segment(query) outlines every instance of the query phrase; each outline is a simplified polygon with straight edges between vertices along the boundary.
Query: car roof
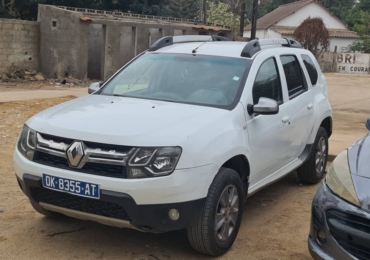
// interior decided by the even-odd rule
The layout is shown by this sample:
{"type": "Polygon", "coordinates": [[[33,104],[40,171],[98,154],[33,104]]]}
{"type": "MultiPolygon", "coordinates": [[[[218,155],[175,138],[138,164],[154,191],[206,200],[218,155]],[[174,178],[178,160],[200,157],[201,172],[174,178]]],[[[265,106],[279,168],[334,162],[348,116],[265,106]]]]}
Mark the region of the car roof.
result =
{"type": "MultiPolygon", "coordinates": [[[[252,59],[240,56],[243,50],[248,42],[219,41],[209,42],[195,42],[181,43],[175,44],[161,48],[153,53],[164,53],[189,54],[193,54],[193,50],[197,49],[196,50],[196,54],[201,55],[209,55],[216,56],[237,58],[244,59],[252,59]]],[[[269,46],[261,46],[261,52],[270,50],[283,49],[287,50],[287,47],[269,46]]],[[[292,54],[297,52],[303,49],[289,48],[292,54]]],[[[258,55],[259,52],[255,54],[258,55]]]]}

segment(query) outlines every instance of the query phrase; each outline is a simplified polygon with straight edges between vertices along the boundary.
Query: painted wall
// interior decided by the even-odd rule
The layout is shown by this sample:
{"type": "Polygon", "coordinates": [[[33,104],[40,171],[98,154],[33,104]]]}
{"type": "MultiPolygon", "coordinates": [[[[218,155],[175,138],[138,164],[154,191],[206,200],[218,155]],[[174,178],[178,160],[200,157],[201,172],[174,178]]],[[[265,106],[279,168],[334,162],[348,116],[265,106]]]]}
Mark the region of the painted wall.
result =
{"type": "Polygon", "coordinates": [[[357,74],[370,75],[370,54],[348,53],[324,53],[318,60],[324,72],[335,72],[344,73],[357,74]]]}
{"type": "Polygon", "coordinates": [[[337,52],[346,52],[345,48],[352,44],[355,41],[359,39],[347,38],[335,38],[331,37],[330,40],[330,52],[334,52],[335,50],[335,46],[337,46],[337,52]]]}
{"type": "MultiPolygon", "coordinates": [[[[338,53],[342,52],[346,52],[346,50],[345,48],[352,44],[355,41],[359,39],[351,38],[344,38],[332,37],[328,40],[330,40],[330,50],[327,51],[331,52],[335,52],[335,46],[338,49],[336,50],[338,53]]],[[[293,39],[293,36],[291,35],[283,35],[282,37],[284,38],[293,39]]]]}
{"type": "Polygon", "coordinates": [[[321,17],[323,20],[327,28],[338,29],[346,29],[345,25],[338,19],[333,16],[326,10],[323,7],[316,3],[311,3],[304,7],[299,10],[293,14],[283,19],[276,24],[276,26],[289,26],[296,27],[300,25],[303,21],[309,17],[313,18],[316,17],[321,17]]]}
{"type": "Polygon", "coordinates": [[[12,66],[18,66],[24,68],[39,71],[39,22],[5,19],[0,19],[0,73],[7,73],[12,66]]]}
{"type": "MultiPolygon", "coordinates": [[[[258,39],[275,38],[281,38],[281,34],[274,31],[275,30],[268,29],[266,30],[257,30],[256,32],[256,36],[258,39]]],[[[244,31],[243,37],[250,37],[251,33],[251,31],[244,31]]]]}

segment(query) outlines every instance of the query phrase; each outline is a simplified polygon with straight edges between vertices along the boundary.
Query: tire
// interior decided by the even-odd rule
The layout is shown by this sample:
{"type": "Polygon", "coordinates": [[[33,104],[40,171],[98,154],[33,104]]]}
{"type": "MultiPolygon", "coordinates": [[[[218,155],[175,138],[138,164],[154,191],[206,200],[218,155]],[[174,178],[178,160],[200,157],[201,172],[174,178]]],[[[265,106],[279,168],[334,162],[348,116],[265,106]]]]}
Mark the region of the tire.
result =
{"type": "Polygon", "coordinates": [[[221,168],[210,187],[208,193],[205,203],[201,212],[194,223],[192,227],[188,228],[187,232],[189,242],[193,249],[203,254],[214,256],[219,256],[225,253],[230,249],[234,242],[238,233],[243,213],[244,199],[244,193],[242,181],[236,171],[226,168],[221,168]],[[225,224],[223,224],[216,232],[216,213],[219,213],[219,224],[227,219],[225,224]],[[221,200],[221,195],[225,195],[226,194],[228,199],[221,200]],[[233,196],[232,201],[236,202],[230,203],[230,196],[233,196]],[[234,191],[234,196],[230,195],[234,191]],[[236,201],[235,194],[238,196],[236,201]],[[228,208],[225,202],[230,206],[228,208]],[[230,232],[221,232],[227,230],[230,232]]]}
{"type": "Polygon", "coordinates": [[[322,126],[319,129],[308,160],[297,170],[299,178],[303,183],[308,184],[316,184],[320,182],[324,176],[326,169],[328,154],[329,143],[328,142],[328,135],[326,131],[322,126]],[[321,142],[325,142],[325,149],[321,151],[321,155],[318,155],[319,147],[323,148],[321,147],[321,142]],[[319,167],[316,162],[317,156],[321,157],[320,158],[320,162],[319,167]]]}
{"type": "Polygon", "coordinates": [[[47,217],[52,218],[63,218],[64,216],[64,215],[44,209],[36,202],[30,201],[32,206],[35,210],[36,211],[41,214],[47,217]]]}

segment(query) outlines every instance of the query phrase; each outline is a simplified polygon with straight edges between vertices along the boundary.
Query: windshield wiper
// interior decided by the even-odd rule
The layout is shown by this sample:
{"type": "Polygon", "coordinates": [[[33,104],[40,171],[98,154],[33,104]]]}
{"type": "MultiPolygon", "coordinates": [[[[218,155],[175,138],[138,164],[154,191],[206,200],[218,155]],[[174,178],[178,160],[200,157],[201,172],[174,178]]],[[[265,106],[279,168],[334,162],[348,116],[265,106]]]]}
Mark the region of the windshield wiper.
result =
{"type": "Polygon", "coordinates": [[[125,95],[121,94],[113,94],[113,96],[118,97],[127,97],[125,95]]]}

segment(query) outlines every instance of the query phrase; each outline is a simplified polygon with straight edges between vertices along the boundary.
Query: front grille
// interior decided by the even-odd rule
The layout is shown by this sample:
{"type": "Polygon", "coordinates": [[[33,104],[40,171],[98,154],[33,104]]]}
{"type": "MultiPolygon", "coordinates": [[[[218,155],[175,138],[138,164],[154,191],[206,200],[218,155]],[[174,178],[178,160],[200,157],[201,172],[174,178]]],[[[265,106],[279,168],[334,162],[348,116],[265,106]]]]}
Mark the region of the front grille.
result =
{"type": "Polygon", "coordinates": [[[70,167],[68,162],[66,158],[56,156],[38,151],[35,152],[34,162],[45,165],[53,167],[58,168],[89,174],[107,177],[118,178],[126,178],[126,167],[117,165],[104,164],[92,163],[87,163],[80,169],[70,167]]]}
{"type": "Polygon", "coordinates": [[[332,210],[327,212],[327,219],[328,225],[333,236],[344,249],[354,256],[361,260],[366,260],[370,259],[370,219],[368,219],[354,215],[332,210]]]}
{"type": "Polygon", "coordinates": [[[91,199],[77,196],[61,192],[59,192],[43,188],[34,188],[32,191],[33,198],[37,201],[64,208],[106,217],[111,218],[129,221],[131,221],[131,219],[128,215],[125,210],[121,205],[114,203],[106,202],[99,200],[91,199]]]}

